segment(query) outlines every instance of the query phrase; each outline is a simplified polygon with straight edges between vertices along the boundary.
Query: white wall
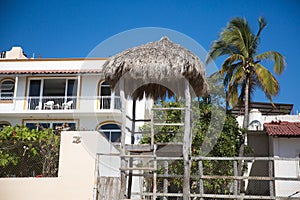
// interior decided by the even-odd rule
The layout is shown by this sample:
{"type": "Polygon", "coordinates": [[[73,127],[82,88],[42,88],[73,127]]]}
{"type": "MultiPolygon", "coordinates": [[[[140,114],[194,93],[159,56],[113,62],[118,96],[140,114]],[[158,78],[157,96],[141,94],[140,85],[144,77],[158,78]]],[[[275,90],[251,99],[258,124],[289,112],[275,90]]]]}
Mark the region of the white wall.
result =
{"type": "Polygon", "coordinates": [[[20,70],[24,71],[29,70],[79,70],[90,70],[92,69],[101,70],[102,66],[106,60],[104,59],[85,60],[83,59],[33,59],[35,60],[29,59],[31,60],[17,61],[1,61],[0,64],[0,72],[3,68],[3,70],[20,70]]]}
{"type": "MultiPolygon", "coordinates": [[[[296,115],[275,115],[261,116],[256,120],[260,120],[261,124],[268,123],[274,121],[282,121],[295,122],[299,122],[300,120],[300,114],[296,115]]],[[[242,127],[243,121],[244,116],[239,116],[236,118],[240,127],[242,127]]],[[[251,120],[248,121],[251,122],[251,120]]]]}
{"type": "MultiPolygon", "coordinates": [[[[118,153],[118,151],[103,137],[96,131],[83,131],[81,132],[62,132],[60,152],[60,161],[58,177],[54,178],[0,178],[0,200],[41,200],[39,199],[47,200],[51,200],[55,199],[60,200],[70,199],[75,200],[93,200],[93,190],[95,182],[95,163],[96,153],[118,153]],[[74,136],[81,136],[80,143],[73,143],[74,139],[74,136]]],[[[119,176],[119,171],[120,161],[118,157],[108,157],[101,160],[99,168],[101,175],[110,176],[119,176]]]]}
{"type": "Polygon", "coordinates": [[[79,94],[82,99],[80,101],[80,110],[84,111],[85,112],[94,112],[97,108],[97,102],[95,99],[95,97],[99,95],[98,92],[99,88],[98,87],[99,81],[103,79],[103,75],[99,75],[101,74],[97,75],[85,75],[81,76],[81,94],[79,94]]]}
{"type": "MultiPolygon", "coordinates": [[[[300,152],[300,138],[290,137],[291,138],[285,137],[276,137],[274,138],[273,139],[273,144],[274,156],[277,157],[281,157],[296,158],[299,156],[300,152]]],[[[295,161],[275,161],[274,172],[275,177],[282,177],[299,178],[300,176],[299,162],[295,161]]],[[[300,190],[300,181],[276,181],[275,184],[275,191],[277,196],[288,196],[299,190],[300,190]]],[[[299,197],[300,199],[300,194],[299,194],[294,197],[299,197]]]]}

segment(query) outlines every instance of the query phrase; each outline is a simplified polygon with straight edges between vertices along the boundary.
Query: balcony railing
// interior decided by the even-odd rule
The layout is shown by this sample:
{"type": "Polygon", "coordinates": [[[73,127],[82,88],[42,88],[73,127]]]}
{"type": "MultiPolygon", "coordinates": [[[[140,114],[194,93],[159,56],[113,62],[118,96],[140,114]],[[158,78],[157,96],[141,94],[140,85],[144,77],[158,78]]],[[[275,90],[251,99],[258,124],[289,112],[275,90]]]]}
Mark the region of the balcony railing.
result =
{"type": "Polygon", "coordinates": [[[84,105],[82,109],[84,109],[88,107],[85,105],[95,105],[95,102],[97,102],[97,110],[110,110],[115,109],[119,110],[121,108],[121,104],[120,97],[118,96],[98,96],[88,97],[66,96],[68,97],[62,96],[47,96],[43,97],[28,97],[26,98],[27,102],[27,110],[73,110],[78,109],[78,101],[79,101],[84,105]]]}
{"type": "Polygon", "coordinates": [[[118,96],[110,97],[112,96],[99,96],[98,98],[100,103],[100,107],[98,107],[102,110],[111,109],[119,109],[121,108],[121,104],[120,97],[118,96]]]}
{"type": "Polygon", "coordinates": [[[75,96],[61,97],[63,96],[46,96],[44,97],[28,97],[27,100],[28,104],[27,105],[27,109],[30,110],[48,110],[61,109],[65,110],[70,109],[76,109],[77,101],[77,97],[75,96]]]}

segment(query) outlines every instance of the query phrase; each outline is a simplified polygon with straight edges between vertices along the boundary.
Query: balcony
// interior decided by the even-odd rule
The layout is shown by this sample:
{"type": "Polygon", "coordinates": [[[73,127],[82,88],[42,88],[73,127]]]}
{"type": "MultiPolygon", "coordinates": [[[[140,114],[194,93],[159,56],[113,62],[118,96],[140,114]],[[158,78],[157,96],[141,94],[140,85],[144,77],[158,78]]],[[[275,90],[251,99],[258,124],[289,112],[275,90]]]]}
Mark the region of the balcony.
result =
{"type": "Polygon", "coordinates": [[[55,110],[53,109],[61,110],[76,109],[77,107],[77,97],[72,96],[66,97],[57,96],[59,97],[52,96],[48,96],[46,97],[27,97],[27,110],[55,110]]]}
{"type": "Polygon", "coordinates": [[[28,97],[26,98],[27,102],[27,106],[26,107],[27,110],[76,110],[80,107],[78,107],[79,103],[85,105],[82,105],[82,109],[87,110],[94,110],[94,105],[96,105],[96,110],[119,110],[121,107],[120,97],[118,96],[100,96],[88,97],[66,96],[68,97],[62,96],[46,96],[42,97],[28,97]]]}

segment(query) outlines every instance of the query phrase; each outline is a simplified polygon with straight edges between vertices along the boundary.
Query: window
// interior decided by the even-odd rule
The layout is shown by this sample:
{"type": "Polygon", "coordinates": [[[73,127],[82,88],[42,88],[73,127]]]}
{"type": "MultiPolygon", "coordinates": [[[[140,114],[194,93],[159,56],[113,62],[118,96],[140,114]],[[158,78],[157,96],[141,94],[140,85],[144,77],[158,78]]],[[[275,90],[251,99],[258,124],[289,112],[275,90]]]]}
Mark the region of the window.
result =
{"type": "Polygon", "coordinates": [[[53,78],[37,79],[33,78],[29,80],[28,95],[28,109],[32,110],[51,109],[76,109],[77,91],[78,86],[78,82],[76,78],[53,78]]]}
{"type": "Polygon", "coordinates": [[[11,124],[9,122],[5,121],[1,121],[0,124],[0,131],[2,131],[3,130],[5,126],[11,126],[11,124]]]}
{"type": "Polygon", "coordinates": [[[113,92],[111,86],[106,82],[102,82],[100,85],[100,93],[99,91],[100,97],[100,109],[120,109],[121,105],[119,95],[118,93],[113,92]]]}
{"type": "Polygon", "coordinates": [[[262,128],[261,123],[257,120],[253,120],[249,125],[248,130],[254,130],[255,131],[262,130],[262,128]]]}
{"type": "Polygon", "coordinates": [[[66,130],[75,131],[77,126],[77,123],[74,121],[62,120],[52,121],[48,121],[38,120],[36,121],[28,121],[24,123],[26,127],[27,127],[31,130],[34,129],[41,130],[50,128],[54,130],[61,131],[66,130]]]}
{"type": "Polygon", "coordinates": [[[0,84],[0,100],[12,100],[14,95],[15,82],[12,80],[3,80],[0,84]]]}
{"type": "Polygon", "coordinates": [[[101,125],[99,129],[97,130],[102,133],[103,133],[110,142],[115,143],[120,143],[121,134],[121,130],[120,125],[112,123],[107,124],[101,125]]]}
{"type": "Polygon", "coordinates": [[[105,82],[103,82],[102,84],[101,82],[100,89],[100,109],[110,109],[111,107],[111,88],[109,84],[105,82]]]}

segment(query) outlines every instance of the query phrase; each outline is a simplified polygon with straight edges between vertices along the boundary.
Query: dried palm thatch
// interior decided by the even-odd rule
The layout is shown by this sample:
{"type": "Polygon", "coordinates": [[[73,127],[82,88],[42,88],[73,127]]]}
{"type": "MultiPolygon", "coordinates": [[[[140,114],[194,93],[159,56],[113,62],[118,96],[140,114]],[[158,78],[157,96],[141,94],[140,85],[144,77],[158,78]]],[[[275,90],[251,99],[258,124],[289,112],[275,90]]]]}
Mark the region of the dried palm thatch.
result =
{"type": "Polygon", "coordinates": [[[205,77],[206,77],[205,67],[198,57],[188,50],[179,45],[172,42],[166,37],[162,37],[159,41],[152,42],[136,47],[128,49],[112,57],[104,63],[103,70],[106,81],[114,88],[120,79],[124,77],[131,80],[132,84],[136,81],[142,81],[143,86],[138,88],[131,95],[135,99],[141,99],[145,93],[147,97],[150,97],[156,100],[156,99],[164,97],[167,90],[172,96],[175,92],[179,97],[180,95],[177,90],[171,91],[168,86],[166,87],[159,84],[160,82],[171,83],[171,85],[177,84],[179,80],[187,79],[197,96],[204,96],[208,94],[209,90],[205,77]]]}

